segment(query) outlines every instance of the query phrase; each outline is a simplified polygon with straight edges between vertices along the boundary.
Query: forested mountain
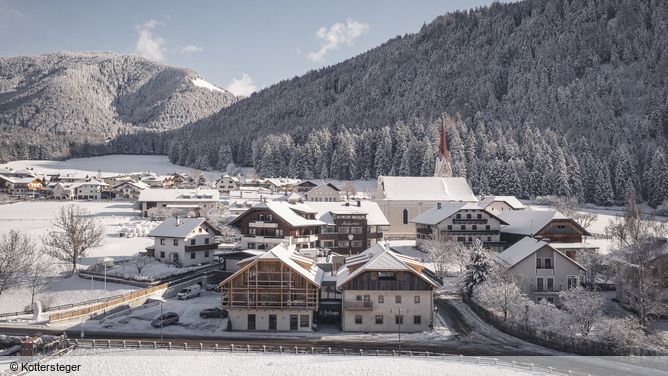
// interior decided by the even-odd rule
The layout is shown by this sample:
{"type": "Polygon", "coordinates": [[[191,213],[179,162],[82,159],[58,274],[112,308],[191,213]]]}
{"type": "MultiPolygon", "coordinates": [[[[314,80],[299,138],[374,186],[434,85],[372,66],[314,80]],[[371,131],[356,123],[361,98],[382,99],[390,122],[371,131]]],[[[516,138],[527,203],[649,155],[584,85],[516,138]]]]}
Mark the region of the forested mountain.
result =
{"type": "Polygon", "coordinates": [[[108,138],[140,129],[164,130],[177,128],[208,116],[236,101],[236,96],[223,90],[213,90],[194,85],[202,80],[191,70],[164,65],[134,56],[126,56],[109,53],[55,53],[38,56],[0,58],[0,155],[0,159],[32,159],[62,157],[77,151],[81,144],[102,142],[108,138]]]}

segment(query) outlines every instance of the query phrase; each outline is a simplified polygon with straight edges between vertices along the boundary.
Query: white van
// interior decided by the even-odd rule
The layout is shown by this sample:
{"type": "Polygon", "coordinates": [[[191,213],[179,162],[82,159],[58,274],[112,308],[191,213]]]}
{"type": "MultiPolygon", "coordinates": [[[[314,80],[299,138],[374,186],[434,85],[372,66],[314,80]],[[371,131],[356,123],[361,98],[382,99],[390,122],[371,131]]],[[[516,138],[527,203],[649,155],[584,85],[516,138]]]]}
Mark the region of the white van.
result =
{"type": "Polygon", "coordinates": [[[199,285],[196,284],[182,289],[178,292],[177,297],[180,300],[186,300],[192,297],[199,296],[200,296],[200,292],[201,288],[199,285]]]}

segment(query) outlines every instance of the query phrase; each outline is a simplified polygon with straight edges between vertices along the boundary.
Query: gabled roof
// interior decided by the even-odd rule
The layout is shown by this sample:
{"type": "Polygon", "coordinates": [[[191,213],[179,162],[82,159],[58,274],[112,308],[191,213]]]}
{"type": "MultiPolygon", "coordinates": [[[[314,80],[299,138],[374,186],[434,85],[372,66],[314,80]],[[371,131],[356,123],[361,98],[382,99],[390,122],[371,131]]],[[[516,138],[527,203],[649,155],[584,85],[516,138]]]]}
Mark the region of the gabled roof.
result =
{"type": "Polygon", "coordinates": [[[357,214],[362,214],[366,215],[367,225],[374,226],[389,226],[390,224],[377,203],[369,200],[361,200],[359,208],[357,205],[357,201],[350,202],[348,206],[346,206],[346,202],[308,202],[308,205],[317,211],[316,218],[329,225],[334,225],[334,215],[357,214]]]}
{"type": "Polygon", "coordinates": [[[157,202],[164,201],[176,201],[199,202],[216,202],[219,200],[220,194],[218,190],[214,189],[145,189],[140,194],[138,198],[139,202],[153,201],[157,202]]]}
{"type": "Polygon", "coordinates": [[[465,178],[459,177],[420,177],[398,176],[380,176],[378,181],[384,194],[384,200],[409,201],[455,201],[478,202],[465,178]]]}
{"type": "Polygon", "coordinates": [[[150,237],[159,237],[180,238],[184,238],[194,230],[198,228],[201,224],[207,226],[213,230],[214,234],[220,235],[220,232],[203,218],[167,218],[147,235],[150,237]]]}
{"type": "Polygon", "coordinates": [[[487,196],[480,201],[480,206],[485,208],[494,202],[504,202],[515,210],[525,209],[525,205],[520,202],[515,196],[487,196]]]}
{"type": "Polygon", "coordinates": [[[505,211],[499,214],[500,218],[509,224],[502,228],[500,232],[527,235],[532,235],[538,233],[549,224],[552,220],[570,220],[575,226],[579,228],[584,235],[591,235],[575,221],[556,210],[514,210],[512,211],[505,211]]]}
{"type": "Polygon", "coordinates": [[[436,207],[428,210],[420,214],[411,220],[410,222],[415,223],[431,225],[435,225],[450,217],[458,212],[462,210],[482,210],[490,216],[499,220],[501,224],[507,224],[506,222],[483,208],[476,203],[464,202],[445,202],[447,203],[442,203],[440,208],[436,207]]]}
{"type": "Polygon", "coordinates": [[[366,271],[408,271],[418,276],[434,287],[439,286],[421,271],[425,266],[419,261],[413,258],[391,251],[381,244],[377,243],[360,254],[346,258],[346,261],[337,274],[337,289],[349,281],[366,271]],[[349,268],[353,266],[358,266],[351,272],[349,268]]]}
{"type": "Polygon", "coordinates": [[[239,274],[262,260],[279,260],[291,269],[310,281],[314,284],[319,287],[320,285],[316,278],[318,269],[314,261],[298,254],[293,250],[287,249],[279,244],[277,246],[264,253],[240,261],[240,263],[244,263],[243,267],[238,271],[221,283],[236,277],[239,274]],[[309,269],[304,268],[301,264],[312,264],[309,269]]]}
{"type": "Polygon", "coordinates": [[[324,181],[323,182],[314,187],[308,191],[306,193],[307,196],[308,194],[324,187],[327,187],[337,192],[340,192],[340,189],[334,185],[328,182],[324,181]]]}
{"type": "Polygon", "coordinates": [[[546,242],[526,236],[522,239],[504,251],[497,255],[497,257],[506,267],[511,268],[544,247],[546,247],[561,255],[566,259],[576,265],[583,270],[587,270],[584,267],[557,249],[556,249],[546,242]]]}
{"type": "Polygon", "coordinates": [[[307,205],[302,203],[292,204],[286,201],[270,201],[259,203],[248,209],[232,221],[233,224],[241,220],[246,214],[256,210],[268,210],[270,211],[285,221],[290,225],[294,227],[313,226],[320,226],[326,224],[320,220],[303,218],[298,212],[308,213],[311,214],[317,212],[307,205]]]}
{"type": "Polygon", "coordinates": [[[144,189],[148,189],[151,187],[143,181],[139,181],[127,180],[115,186],[114,185],[114,189],[117,189],[122,186],[126,185],[130,185],[142,190],[144,189]]]}

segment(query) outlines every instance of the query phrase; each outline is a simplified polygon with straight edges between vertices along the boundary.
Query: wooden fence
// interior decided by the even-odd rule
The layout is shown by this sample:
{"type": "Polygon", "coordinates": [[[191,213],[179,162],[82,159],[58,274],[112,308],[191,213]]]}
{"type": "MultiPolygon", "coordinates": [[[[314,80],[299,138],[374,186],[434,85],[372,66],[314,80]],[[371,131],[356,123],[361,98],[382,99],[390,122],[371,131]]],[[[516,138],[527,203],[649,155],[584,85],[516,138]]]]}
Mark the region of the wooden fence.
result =
{"type": "Polygon", "coordinates": [[[113,299],[86,307],[78,309],[66,311],[49,315],[49,321],[58,321],[72,318],[91,314],[104,309],[108,308],[149,295],[157,291],[168,288],[168,284],[162,284],[156,286],[129,293],[113,299]]]}

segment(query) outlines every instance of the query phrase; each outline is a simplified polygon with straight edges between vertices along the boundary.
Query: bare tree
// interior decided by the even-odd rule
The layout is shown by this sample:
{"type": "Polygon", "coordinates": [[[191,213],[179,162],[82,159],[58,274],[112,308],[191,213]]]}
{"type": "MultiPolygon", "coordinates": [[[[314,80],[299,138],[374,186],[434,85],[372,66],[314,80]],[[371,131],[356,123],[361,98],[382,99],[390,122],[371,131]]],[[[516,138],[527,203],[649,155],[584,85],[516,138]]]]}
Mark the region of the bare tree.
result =
{"type": "Polygon", "coordinates": [[[553,200],[553,204],[554,204],[557,210],[566,216],[576,221],[582,228],[587,229],[591,224],[597,220],[598,216],[597,214],[589,212],[578,211],[578,203],[576,199],[572,198],[558,197],[553,200]]]}
{"type": "Polygon", "coordinates": [[[220,205],[214,208],[210,208],[204,211],[203,215],[209,223],[218,228],[222,228],[228,224],[234,219],[234,215],[231,214],[227,206],[220,205]]]}
{"type": "Polygon", "coordinates": [[[449,262],[448,247],[447,242],[439,240],[425,240],[420,242],[419,246],[421,250],[427,253],[431,262],[433,263],[435,274],[441,278],[447,277],[447,271],[449,262]]]}
{"type": "Polygon", "coordinates": [[[613,253],[613,257],[620,261],[617,273],[623,273],[627,277],[641,324],[646,327],[650,316],[661,311],[664,304],[656,293],[668,278],[666,269],[660,267],[656,261],[662,254],[665,243],[666,229],[664,224],[648,219],[642,219],[634,197],[630,197],[627,204],[627,212],[625,217],[612,221],[606,230],[613,238],[618,248],[613,253]]]}
{"type": "Polygon", "coordinates": [[[142,271],[145,267],[155,263],[155,259],[152,257],[145,254],[139,253],[135,253],[129,261],[129,264],[135,267],[141,276],[142,271]]]}
{"type": "Polygon", "coordinates": [[[582,336],[588,336],[594,324],[598,322],[602,315],[602,310],[605,300],[601,293],[593,291],[578,289],[571,289],[571,290],[560,292],[559,297],[561,303],[569,313],[569,318],[576,329],[582,336]]]}
{"type": "Polygon", "coordinates": [[[46,290],[47,287],[51,282],[56,274],[52,262],[46,254],[46,251],[42,252],[36,252],[32,258],[28,272],[24,280],[31,292],[31,306],[33,305],[36,295],[46,290]]]}
{"type": "Polygon", "coordinates": [[[31,239],[27,236],[15,230],[11,230],[7,233],[3,234],[0,238],[0,293],[13,287],[20,283],[20,279],[29,269],[30,263],[35,247],[31,239]]]}
{"type": "Polygon", "coordinates": [[[497,264],[484,282],[475,288],[474,293],[475,298],[485,305],[502,313],[505,321],[507,321],[509,315],[515,307],[519,305],[523,298],[519,283],[519,277],[515,275],[508,270],[497,264]]]}
{"type": "Polygon", "coordinates": [[[347,200],[357,195],[357,191],[355,186],[352,181],[347,181],[342,185],[341,190],[347,200]]]}
{"type": "Polygon", "coordinates": [[[603,255],[600,254],[597,248],[592,249],[590,248],[583,248],[585,249],[578,250],[576,254],[576,261],[586,268],[584,275],[584,282],[589,288],[593,288],[596,282],[598,275],[603,273],[605,267],[603,255]]]}
{"type": "Polygon", "coordinates": [[[98,246],[102,244],[104,235],[104,229],[100,223],[94,218],[88,210],[76,205],[69,205],[61,208],[58,212],[52,224],[56,229],[43,238],[43,244],[49,248],[49,254],[58,259],[71,264],[72,270],[72,274],[76,272],[77,264],[80,259],[85,256],[90,248],[98,246]]]}
{"type": "Polygon", "coordinates": [[[241,238],[241,233],[239,229],[233,226],[228,225],[223,226],[217,227],[221,233],[221,237],[224,243],[233,243],[238,242],[241,238]]]}
{"type": "Polygon", "coordinates": [[[162,207],[155,207],[148,210],[147,214],[149,218],[154,219],[163,220],[167,218],[173,217],[175,212],[174,209],[162,207]]]}

